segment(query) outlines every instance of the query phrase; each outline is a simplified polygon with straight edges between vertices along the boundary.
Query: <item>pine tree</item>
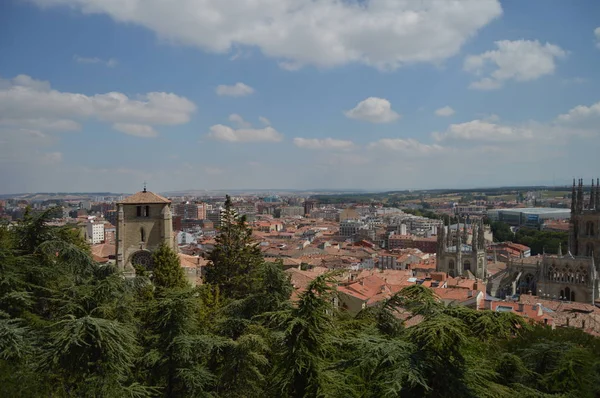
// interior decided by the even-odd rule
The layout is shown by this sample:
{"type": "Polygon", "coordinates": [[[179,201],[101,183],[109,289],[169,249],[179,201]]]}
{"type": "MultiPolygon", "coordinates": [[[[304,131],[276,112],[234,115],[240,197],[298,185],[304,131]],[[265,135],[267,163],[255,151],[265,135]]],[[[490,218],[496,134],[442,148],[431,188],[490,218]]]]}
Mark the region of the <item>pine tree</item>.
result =
{"type": "Polygon", "coordinates": [[[177,255],[170,247],[163,243],[152,254],[154,267],[153,266],[152,279],[154,284],[158,289],[183,288],[189,285],[179,259],[177,255]]]}
{"type": "Polygon", "coordinates": [[[314,279],[308,286],[306,291],[302,293],[297,307],[268,314],[273,326],[281,331],[281,339],[276,345],[276,354],[272,378],[274,396],[299,397],[348,396],[352,394],[350,387],[346,385],[343,375],[335,370],[334,363],[336,347],[333,343],[336,331],[336,326],[332,302],[335,293],[333,287],[336,281],[329,275],[325,274],[314,279]]]}
{"type": "Polygon", "coordinates": [[[256,285],[257,272],[260,266],[264,261],[260,250],[252,238],[252,229],[247,225],[245,216],[240,217],[232,206],[231,198],[226,196],[225,208],[222,212],[221,223],[215,246],[210,255],[210,262],[206,268],[205,282],[218,286],[222,295],[231,299],[237,299],[244,298],[254,290],[256,285]]]}

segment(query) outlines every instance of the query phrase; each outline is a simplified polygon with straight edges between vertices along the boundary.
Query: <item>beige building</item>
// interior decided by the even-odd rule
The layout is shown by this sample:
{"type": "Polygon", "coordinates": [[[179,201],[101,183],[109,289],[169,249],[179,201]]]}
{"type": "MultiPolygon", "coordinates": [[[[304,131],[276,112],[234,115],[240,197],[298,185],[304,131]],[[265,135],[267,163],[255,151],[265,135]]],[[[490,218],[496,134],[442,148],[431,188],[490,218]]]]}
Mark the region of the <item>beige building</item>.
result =
{"type": "Polygon", "coordinates": [[[472,224],[472,237],[471,244],[467,244],[467,228],[465,223],[462,233],[459,227],[457,231],[453,231],[449,228],[447,232],[444,226],[438,229],[437,242],[436,271],[446,273],[452,277],[459,277],[461,276],[469,278],[487,279],[487,260],[485,246],[484,229],[483,224],[480,222],[476,224],[472,224]]]}
{"type": "Polygon", "coordinates": [[[498,274],[499,294],[504,295],[529,294],[555,300],[583,302],[593,304],[598,300],[600,293],[600,279],[596,265],[600,259],[600,187],[597,179],[595,187],[592,180],[589,199],[585,201],[583,181],[580,179],[577,187],[573,181],[568,253],[564,256],[561,248],[557,256],[550,256],[546,255],[515,260],[510,262],[506,271],[498,274]]]}
{"type": "Polygon", "coordinates": [[[175,249],[177,248],[173,233],[171,210],[171,203],[168,199],[144,190],[126,198],[117,204],[117,227],[116,260],[118,269],[128,274],[135,274],[134,265],[144,266],[147,270],[152,270],[152,252],[164,243],[175,249]]]}
{"type": "Polygon", "coordinates": [[[360,217],[358,211],[354,208],[352,206],[341,211],[339,215],[339,221],[341,222],[349,220],[358,220],[360,217]]]}

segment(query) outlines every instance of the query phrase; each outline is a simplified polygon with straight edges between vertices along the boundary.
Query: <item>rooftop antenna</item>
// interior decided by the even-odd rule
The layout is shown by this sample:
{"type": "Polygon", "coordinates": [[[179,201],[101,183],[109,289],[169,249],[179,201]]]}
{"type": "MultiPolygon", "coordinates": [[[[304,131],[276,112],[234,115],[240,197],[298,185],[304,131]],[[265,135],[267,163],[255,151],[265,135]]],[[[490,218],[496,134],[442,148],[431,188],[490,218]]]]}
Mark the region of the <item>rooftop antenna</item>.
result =
{"type": "Polygon", "coordinates": [[[146,181],[144,181],[143,186],[143,192],[146,193],[147,191],[146,185],[147,185],[146,181]]]}

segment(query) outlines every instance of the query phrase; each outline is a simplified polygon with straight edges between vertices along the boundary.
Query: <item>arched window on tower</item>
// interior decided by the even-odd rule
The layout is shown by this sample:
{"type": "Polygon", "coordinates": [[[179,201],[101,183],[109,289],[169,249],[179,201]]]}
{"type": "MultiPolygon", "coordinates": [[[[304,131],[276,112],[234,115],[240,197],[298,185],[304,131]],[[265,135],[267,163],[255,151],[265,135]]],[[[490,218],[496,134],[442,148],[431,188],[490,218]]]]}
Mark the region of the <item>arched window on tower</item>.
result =
{"type": "Polygon", "coordinates": [[[142,242],[146,242],[146,236],[144,228],[142,228],[144,227],[140,228],[140,241],[142,242]]]}
{"type": "Polygon", "coordinates": [[[150,217],[150,206],[146,205],[148,206],[145,206],[145,217],[150,217]]]}
{"type": "Polygon", "coordinates": [[[567,300],[569,300],[571,296],[571,289],[568,287],[567,286],[564,290],[564,293],[563,298],[567,300]]]}
{"type": "Polygon", "coordinates": [[[454,277],[455,273],[455,264],[454,260],[450,260],[448,264],[448,274],[453,277],[454,277]]]}

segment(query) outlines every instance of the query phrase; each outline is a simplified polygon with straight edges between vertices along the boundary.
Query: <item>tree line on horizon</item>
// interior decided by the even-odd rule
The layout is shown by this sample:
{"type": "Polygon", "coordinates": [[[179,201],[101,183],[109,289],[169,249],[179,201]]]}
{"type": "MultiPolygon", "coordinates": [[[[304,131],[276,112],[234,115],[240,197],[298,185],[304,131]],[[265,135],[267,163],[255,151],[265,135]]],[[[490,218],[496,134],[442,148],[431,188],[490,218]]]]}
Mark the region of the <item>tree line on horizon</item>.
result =
{"type": "Polygon", "coordinates": [[[336,278],[331,273],[317,277],[292,301],[293,288],[281,264],[265,262],[243,217],[238,217],[228,198],[223,215],[223,223],[201,286],[189,286],[175,252],[164,245],[153,253],[154,269],[137,269],[135,278],[125,279],[113,266],[94,263],[88,245],[69,228],[49,226],[45,214],[28,215],[14,226],[0,225],[0,395],[7,397],[491,397],[597,397],[600,393],[600,339],[576,329],[554,329],[529,323],[517,315],[443,305],[431,290],[415,284],[353,316],[336,306],[336,278]],[[407,327],[406,320],[417,324],[407,327]]]}

